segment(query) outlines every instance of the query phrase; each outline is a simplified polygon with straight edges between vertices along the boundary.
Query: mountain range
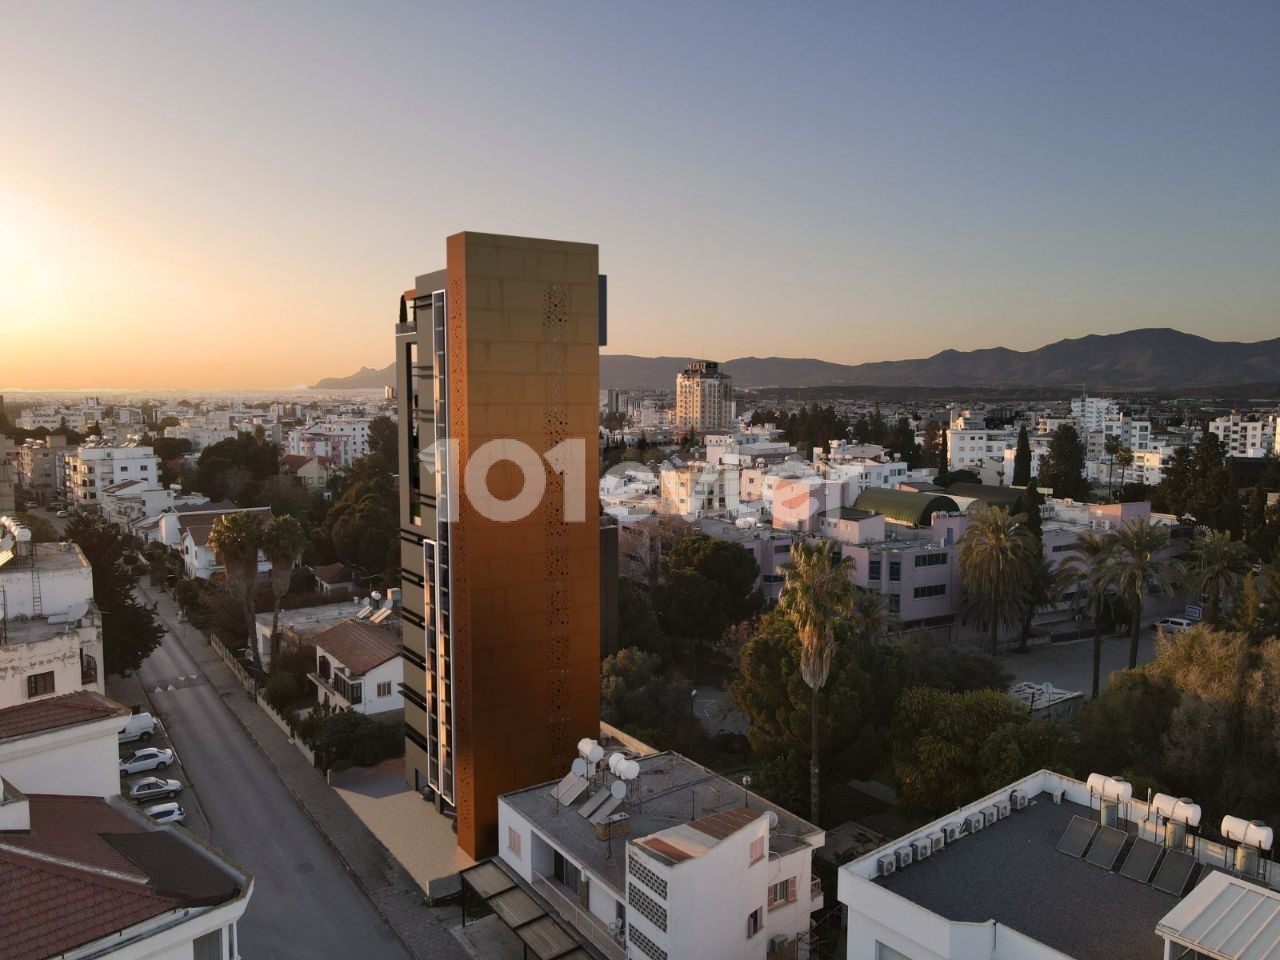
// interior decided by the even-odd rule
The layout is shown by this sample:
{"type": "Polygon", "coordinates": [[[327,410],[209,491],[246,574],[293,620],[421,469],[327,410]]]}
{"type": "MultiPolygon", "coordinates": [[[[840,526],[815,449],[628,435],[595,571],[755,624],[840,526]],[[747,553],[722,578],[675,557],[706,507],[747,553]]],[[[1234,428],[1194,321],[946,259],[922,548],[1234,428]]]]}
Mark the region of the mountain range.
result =
{"type": "MultiPolygon", "coordinates": [[[[881,361],[849,365],[815,359],[775,357],[745,357],[722,362],[721,368],[739,387],[912,386],[1076,386],[1136,390],[1280,381],[1280,338],[1251,343],[1216,341],[1168,328],[1145,328],[1120,333],[1061,340],[1033,350],[1018,351],[1000,347],[963,351],[948,349],[924,359],[881,361]]],[[[692,358],[667,356],[601,355],[600,386],[627,389],[673,389],[675,376],[692,358]]],[[[380,370],[365,367],[348,377],[322,379],[312,389],[377,389],[394,384],[394,364],[380,370]]]]}

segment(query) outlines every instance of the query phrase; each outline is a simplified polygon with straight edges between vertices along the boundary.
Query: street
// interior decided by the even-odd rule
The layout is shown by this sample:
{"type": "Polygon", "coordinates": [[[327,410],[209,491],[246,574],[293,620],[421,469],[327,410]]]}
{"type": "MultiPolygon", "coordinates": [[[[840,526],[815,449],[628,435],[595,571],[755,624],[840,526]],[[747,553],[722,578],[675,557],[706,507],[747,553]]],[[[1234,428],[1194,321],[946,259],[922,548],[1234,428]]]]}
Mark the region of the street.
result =
{"type": "Polygon", "coordinates": [[[238,928],[245,957],[274,958],[359,957],[363,960],[405,960],[406,953],[304,813],[298,807],[264,757],[227,710],[196,664],[170,633],[143,664],[138,673],[175,746],[210,826],[212,845],[253,873],[255,884],[252,900],[238,928]]]}
{"type": "MultiPolygon", "coordinates": [[[[1014,681],[1026,681],[1038,684],[1050,682],[1059,689],[1083,692],[1086,699],[1090,697],[1092,684],[1092,638],[1086,638],[1069,642],[1042,644],[1030,647],[1025,654],[1009,653],[1002,655],[999,661],[1002,668],[1012,675],[1014,681]]],[[[1106,690],[1111,672],[1128,668],[1129,642],[1128,636],[1108,636],[1103,639],[1100,676],[1100,689],[1106,690]]],[[[1138,662],[1141,666],[1155,657],[1155,631],[1148,628],[1141,631],[1138,662]]]]}

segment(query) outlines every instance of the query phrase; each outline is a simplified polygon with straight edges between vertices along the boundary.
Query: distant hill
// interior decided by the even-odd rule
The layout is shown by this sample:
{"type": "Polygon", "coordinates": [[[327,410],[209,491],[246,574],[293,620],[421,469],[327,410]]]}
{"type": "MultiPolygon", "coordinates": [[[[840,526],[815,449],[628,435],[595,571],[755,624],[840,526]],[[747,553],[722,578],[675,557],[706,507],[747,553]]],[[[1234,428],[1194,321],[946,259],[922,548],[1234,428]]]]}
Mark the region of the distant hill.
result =
{"type": "Polygon", "coordinates": [[[324,390],[361,389],[380,389],[395,385],[395,366],[394,362],[384,368],[378,369],[363,367],[355,373],[345,377],[327,377],[312,385],[309,389],[324,390]]]}
{"type": "MultiPolygon", "coordinates": [[[[999,347],[968,351],[946,350],[928,358],[847,365],[815,359],[772,357],[747,357],[722,362],[722,368],[741,387],[887,386],[1087,385],[1092,389],[1146,390],[1280,381],[1280,338],[1252,343],[1215,341],[1167,328],[1146,328],[1115,334],[1066,339],[1026,352],[999,347]]],[[[691,358],[662,356],[606,355],[601,357],[601,386],[629,389],[672,389],[676,375],[691,358]]],[[[320,381],[316,389],[343,389],[379,387],[393,383],[393,366],[380,371],[365,368],[351,377],[320,381]]]]}

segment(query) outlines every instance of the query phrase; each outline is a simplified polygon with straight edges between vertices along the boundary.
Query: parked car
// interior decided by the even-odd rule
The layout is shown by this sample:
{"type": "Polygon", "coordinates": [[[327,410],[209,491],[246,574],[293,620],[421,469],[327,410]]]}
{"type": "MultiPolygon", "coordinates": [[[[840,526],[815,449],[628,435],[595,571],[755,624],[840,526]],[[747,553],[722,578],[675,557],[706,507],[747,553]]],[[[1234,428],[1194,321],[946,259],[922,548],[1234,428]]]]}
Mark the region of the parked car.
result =
{"type": "Polygon", "coordinates": [[[124,729],[118,734],[119,743],[126,743],[138,740],[146,741],[152,737],[155,731],[155,721],[150,713],[141,713],[130,716],[124,729]]]}
{"type": "Polygon", "coordinates": [[[128,797],[136,802],[140,802],[162,798],[172,799],[184,788],[180,781],[155,777],[145,777],[132,784],[129,790],[128,797]]]}
{"type": "Polygon", "coordinates": [[[1163,630],[1174,633],[1182,632],[1191,629],[1195,626],[1195,622],[1185,618],[1167,617],[1155,621],[1152,626],[1159,630],[1163,630]]]}
{"type": "Polygon", "coordinates": [[[27,510],[31,511],[35,510],[39,508],[39,503],[36,501],[28,501],[26,505],[27,510]]]}
{"type": "Polygon", "coordinates": [[[59,518],[69,518],[71,515],[69,511],[65,509],[59,509],[55,515],[59,518]]]}
{"type": "Polygon", "coordinates": [[[143,748],[136,751],[128,757],[120,761],[120,772],[122,776],[153,770],[163,769],[172,764],[174,758],[172,750],[160,748],[143,748]]]}
{"type": "Polygon", "coordinates": [[[169,802],[151,806],[144,809],[144,813],[155,822],[160,824],[175,823],[182,823],[185,819],[185,810],[181,805],[175,802],[169,802]]]}

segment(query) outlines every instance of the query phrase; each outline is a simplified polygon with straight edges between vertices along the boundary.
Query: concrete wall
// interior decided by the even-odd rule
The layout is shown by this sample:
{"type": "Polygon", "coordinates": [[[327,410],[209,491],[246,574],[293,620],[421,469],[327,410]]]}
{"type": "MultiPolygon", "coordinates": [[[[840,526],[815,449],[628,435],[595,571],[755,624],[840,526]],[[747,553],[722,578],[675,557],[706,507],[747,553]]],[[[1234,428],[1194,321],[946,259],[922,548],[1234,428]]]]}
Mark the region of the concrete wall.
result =
{"type": "Polygon", "coordinates": [[[101,693],[103,675],[101,643],[93,641],[97,634],[97,627],[88,627],[36,641],[0,645],[0,709],[28,702],[27,679],[30,675],[54,672],[54,689],[50,696],[65,694],[86,688],[82,683],[81,664],[82,632],[88,640],[85,652],[96,659],[98,670],[98,681],[86,687],[101,693]]]}
{"type": "Polygon", "coordinates": [[[0,775],[26,794],[55,794],[108,797],[119,794],[118,735],[127,722],[127,716],[120,716],[0,743],[0,775]]]}

